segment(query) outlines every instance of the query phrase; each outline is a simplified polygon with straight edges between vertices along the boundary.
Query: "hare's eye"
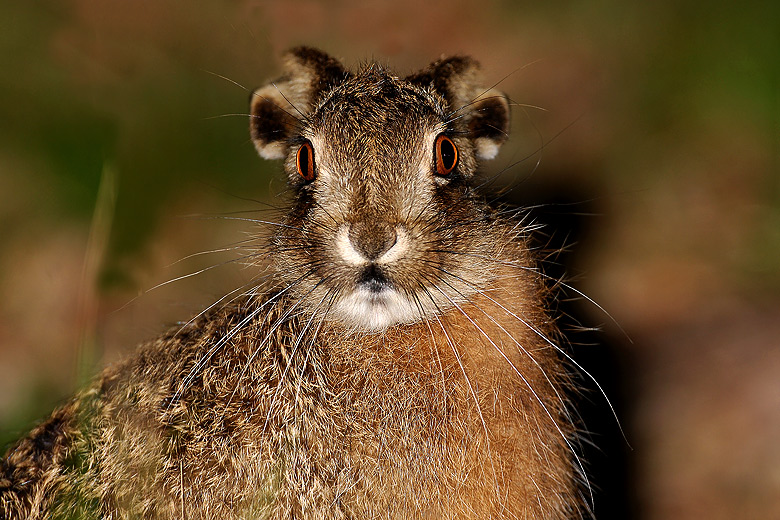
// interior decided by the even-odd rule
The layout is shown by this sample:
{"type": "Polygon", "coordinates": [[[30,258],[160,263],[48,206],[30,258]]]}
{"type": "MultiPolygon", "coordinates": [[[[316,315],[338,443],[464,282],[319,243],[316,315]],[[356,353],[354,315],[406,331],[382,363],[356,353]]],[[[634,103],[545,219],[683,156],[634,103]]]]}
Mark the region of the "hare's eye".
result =
{"type": "Polygon", "coordinates": [[[438,175],[445,176],[449,174],[456,167],[458,160],[458,151],[453,141],[443,134],[437,137],[435,145],[435,160],[436,172],[438,175]]]}
{"type": "Polygon", "coordinates": [[[296,159],[298,172],[307,183],[314,179],[315,174],[314,151],[312,145],[308,142],[303,143],[297,151],[296,159]]]}

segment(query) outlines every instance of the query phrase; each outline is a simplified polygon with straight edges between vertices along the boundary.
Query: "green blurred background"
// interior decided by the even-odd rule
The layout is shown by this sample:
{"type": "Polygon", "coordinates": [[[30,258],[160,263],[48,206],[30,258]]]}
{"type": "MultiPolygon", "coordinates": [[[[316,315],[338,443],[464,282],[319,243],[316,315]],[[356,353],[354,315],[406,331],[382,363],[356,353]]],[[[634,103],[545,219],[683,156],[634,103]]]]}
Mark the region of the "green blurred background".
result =
{"type": "Polygon", "coordinates": [[[530,3],[502,1],[360,2],[269,1],[187,2],[180,0],[62,0],[0,3],[0,442],[3,448],[74,391],[90,373],[253,277],[254,272],[234,261],[240,250],[185,257],[245,240],[251,224],[222,217],[263,207],[252,199],[273,200],[284,188],[278,165],[258,159],[248,138],[246,109],[249,91],[278,74],[278,55],[293,44],[317,45],[352,65],[374,58],[409,73],[443,54],[470,53],[482,62],[487,83],[497,83],[515,102],[539,108],[515,109],[512,138],[486,171],[501,172],[515,202],[541,206],[534,215],[547,226],[551,244],[572,244],[558,269],[611,314],[630,339],[604,313],[586,301],[564,302],[565,309],[584,325],[603,328],[597,335],[574,336],[576,356],[599,378],[616,406],[631,448],[623,441],[603,399],[593,390],[582,408],[599,450],[590,454],[598,518],[780,518],[780,100],[780,4],[772,2],[616,1],[530,3]],[[145,293],[156,284],[215,265],[219,267],[145,293]]]}

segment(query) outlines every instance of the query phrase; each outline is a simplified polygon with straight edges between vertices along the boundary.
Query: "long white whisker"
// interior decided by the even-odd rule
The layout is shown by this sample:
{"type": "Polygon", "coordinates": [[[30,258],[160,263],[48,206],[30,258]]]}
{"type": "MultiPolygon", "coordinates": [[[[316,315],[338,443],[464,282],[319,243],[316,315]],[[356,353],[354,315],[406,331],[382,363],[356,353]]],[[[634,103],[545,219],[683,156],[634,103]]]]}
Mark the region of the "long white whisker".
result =
{"type": "Polygon", "coordinates": [[[179,281],[194,277],[217,268],[251,258],[261,257],[270,253],[258,252],[256,253],[252,253],[227,260],[206,267],[165,281],[157,284],[145,290],[138,295],[132,298],[119,308],[111,312],[119,312],[131,305],[138,299],[147,294],[160,288],[179,281]]]}
{"type": "MultiPolygon", "coordinates": [[[[499,327],[538,368],[554,392],[561,405],[561,411],[575,431],[577,427],[569,412],[565,401],[558,390],[557,386],[552,381],[539,363],[499,322],[483,309],[445,281],[441,280],[467,301],[472,306],[481,312],[495,325],[499,327]]],[[[528,328],[581,369],[577,363],[557,345],[549,339],[535,327],[506,308],[488,295],[486,291],[478,290],[478,294],[487,298],[508,313],[517,319],[528,328]]],[[[493,346],[509,365],[516,374],[525,382],[527,387],[536,395],[530,384],[500,347],[482,331],[493,346]]],[[[578,470],[589,492],[591,505],[593,501],[593,494],[591,485],[583,466],[580,462],[575,450],[569,442],[568,437],[564,436],[571,451],[578,463],[578,470]]],[[[442,270],[446,274],[465,282],[461,278],[442,270]]],[[[602,389],[603,394],[611,408],[611,403],[602,389]]],[[[453,303],[465,316],[465,313],[457,304],[453,303]]],[[[537,398],[539,402],[547,412],[546,406],[537,398]]],[[[602,387],[593,379],[597,386],[602,387]]],[[[474,322],[467,316],[470,321],[474,322]]]]}
{"type": "Polygon", "coordinates": [[[171,406],[178,401],[185,390],[189,387],[189,383],[193,380],[195,376],[206,364],[221,347],[241,330],[245,324],[249,322],[257,316],[264,306],[274,300],[271,299],[251,312],[244,318],[226,335],[221,338],[217,342],[201,360],[196,363],[180,385],[168,404],[166,411],[170,410],[171,406]]]}
{"type": "MultiPolygon", "coordinates": [[[[435,355],[441,378],[443,392],[442,393],[445,409],[447,406],[448,397],[445,373],[443,366],[439,349],[435,341],[435,336],[429,319],[427,319],[425,310],[419,297],[416,293],[412,293],[411,296],[418,310],[419,315],[428,328],[431,340],[431,349],[435,355]]],[[[427,291],[421,284],[420,289],[427,291]]]]}
{"type": "MultiPolygon", "coordinates": [[[[265,431],[268,425],[272,411],[280,390],[288,372],[292,364],[292,360],[300,345],[305,335],[305,334],[317,313],[316,310],[328,296],[327,292],[317,305],[315,311],[311,315],[308,321],[301,332],[300,332],[291,352],[284,370],[280,378],[271,400],[262,432],[265,431]]],[[[261,345],[270,337],[270,334],[276,330],[281,322],[281,318],[280,321],[276,324],[263,341],[261,345]]],[[[303,300],[298,300],[293,307],[294,307],[303,300]]],[[[315,289],[313,288],[306,294],[309,294],[315,289]]],[[[319,323],[318,330],[322,323],[322,322],[319,323]]]]}
{"type": "MultiPolygon", "coordinates": [[[[253,282],[250,282],[229,292],[196,314],[181,326],[175,335],[177,335],[202,316],[218,305],[233,294],[240,291],[245,287],[249,286],[253,282]]],[[[240,293],[229,300],[225,305],[228,305],[238,299],[246,296],[255,295],[259,286],[255,284],[253,284],[251,289],[242,293],[240,293]]]]}
{"type": "Polygon", "coordinates": [[[218,350],[228,341],[233,337],[248,323],[253,319],[267,306],[277,301],[283,295],[294,287],[298,283],[295,283],[311,273],[307,273],[294,282],[272,296],[245,317],[224,336],[219,339],[215,344],[193,367],[180,385],[176,392],[169,403],[167,409],[169,409],[181,396],[195,376],[211,359],[218,350]]]}
{"type": "MultiPolygon", "coordinates": [[[[275,82],[271,82],[271,84],[279,93],[283,98],[300,116],[302,121],[308,119],[307,115],[303,113],[299,108],[292,103],[277,85],[275,82]]],[[[294,118],[297,119],[299,118],[294,118]]]]}
{"type": "Polygon", "coordinates": [[[574,292],[594,306],[611,320],[633,345],[633,340],[610,313],[594,300],[582,292],[570,285],[560,280],[545,274],[540,269],[523,265],[517,262],[510,261],[477,254],[446,250],[434,250],[437,252],[470,256],[525,270],[533,273],[546,279],[553,281],[563,287],[574,292]]]}
{"type": "Polygon", "coordinates": [[[218,78],[222,79],[248,92],[250,92],[248,88],[233,80],[225,76],[206,69],[200,69],[201,71],[214,76],[218,78]]]}
{"type": "Polygon", "coordinates": [[[192,253],[185,256],[165,266],[166,269],[170,268],[189,259],[210,254],[232,251],[242,249],[242,244],[250,243],[258,239],[254,237],[249,238],[238,241],[228,246],[192,253]]]}
{"type": "MultiPolygon", "coordinates": [[[[557,421],[527,379],[517,370],[518,375],[528,388],[565,442],[576,461],[576,465],[584,478],[586,482],[592,498],[592,491],[588,480],[586,474],[585,468],[569,438],[561,429],[557,421]]],[[[464,315],[464,316],[504,357],[506,356],[485,331],[444,291],[436,285],[437,290],[449,301],[451,305],[464,315]]]]}
{"type": "Polygon", "coordinates": [[[482,97],[491,90],[495,88],[508,78],[520,71],[535,64],[541,60],[535,60],[517,68],[512,71],[499,80],[489,87],[485,89],[468,103],[460,107],[449,114],[451,116],[467,108],[477,102],[483,99],[488,99],[482,97]]]}
{"type": "MultiPolygon", "coordinates": [[[[485,441],[493,474],[494,486],[497,498],[500,498],[498,476],[493,459],[489,431],[476,393],[470,380],[467,375],[460,356],[454,343],[440,319],[437,313],[432,316],[437,320],[448,344],[454,354],[477,410],[485,435],[485,441]]],[[[439,307],[435,300],[428,290],[426,289],[425,293],[431,300],[434,306],[438,309],[439,307]]]]}
{"type": "MultiPolygon", "coordinates": [[[[575,427],[575,423],[568,413],[565,400],[559,392],[557,387],[552,381],[537,360],[529,353],[527,349],[514,338],[511,333],[492,316],[473,301],[446,281],[441,280],[472,306],[484,314],[489,320],[503,331],[516,345],[539,369],[556,395],[569,422],[575,427]]],[[[462,278],[447,271],[439,267],[439,271],[467,284],[476,290],[478,294],[490,300],[512,316],[519,320],[525,326],[536,333],[546,342],[559,352],[566,355],[561,348],[532,326],[528,322],[507,310],[506,308],[489,296],[487,291],[482,290],[477,286],[468,282],[462,278]]],[[[519,371],[514,364],[497,345],[493,344],[501,355],[518,375],[520,375],[519,371]]]]}
{"type": "MultiPolygon", "coordinates": [[[[251,98],[258,97],[272,104],[281,110],[291,118],[297,123],[300,124],[302,120],[307,120],[306,116],[294,105],[290,102],[284,94],[275,83],[271,83],[285,100],[295,109],[295,111],[299,113],[302,119],[300,119],[296,116],[278,104],[273,100],[260,95],[256,90],[251,94],[251,98]]],[[[256,117],[254,115],[250,115],[250,118],[256,117]]]]}
{"type": "MultiPolygon", "coordinates": [[[[262,431],[265,431],[271,419],[271,413],[273,410],[273,406],[277,399],[282,388],[282,384],[287,376],[287,373],[292,365],[292,359],[295,355],[302,340],[305,334],[301,333],[294,345],[283,371],[275,390],[274,389],[274,394],[271,398],[271,402],[268,407],[268,412],[266,415],[262,431]]],[[[328,311],[333,303],[334,296],[331,294],[331,299],[326,310],[317,326],[317,330],[311,339],[313,341],[323,324],[328,311]]],[[[326,293],[317,305],[318,307],[330,293],[326,291],[326,293]]],[[[316,315],[317,314],[313,312],[309,321],[316,315]]]]}
{"type": "Polygon", "coordinates": [[[300,228],[281,223],[259,219],[255,219],[244,217],[239,217],[224,215],[215,215],[211,216],[197,215],[193,215],[189,216],[184,216],[181,218],[190,218],[200,220],[232,220],[249,222],[274,226],[292,230],[301,231],[300,228]]]}
{"type": "MultiPolygon", "coordinates": [[[[561,347],[551,340],[542,332],[537,328],[510,310],[483,291],[479,293],[488,299],[507,313],[519,321],[562,355],[580,371],[586,375],[597,387],[607,403],[622,435],[625,442],[630,446],[615,409],[611,401],[597,379],[561,347]]],[[[491,320],[493,319],[488,315],[491,320]]]]}
{"type": "MultiPolygon", "coordinates": [[[[295,308],[302,300],[298,300],[291,308],[285,316],[283,316],[274,324],[260,343],[254,346],[254,350],[248,359],[247,359],[243,368],[237,379],[236,384],[227,401],[220,417],[221,422],[240,385],[240,381],[244,376],[257,355],[262,352],[262,347],[270,340],[271,336],[279,327],[295,308]]],[[[300,338],[305,334],[316,312],[316,309],[303,329],[290,357],[290,360],[294,354],[295,350],[300,342],[300,338]]]]}

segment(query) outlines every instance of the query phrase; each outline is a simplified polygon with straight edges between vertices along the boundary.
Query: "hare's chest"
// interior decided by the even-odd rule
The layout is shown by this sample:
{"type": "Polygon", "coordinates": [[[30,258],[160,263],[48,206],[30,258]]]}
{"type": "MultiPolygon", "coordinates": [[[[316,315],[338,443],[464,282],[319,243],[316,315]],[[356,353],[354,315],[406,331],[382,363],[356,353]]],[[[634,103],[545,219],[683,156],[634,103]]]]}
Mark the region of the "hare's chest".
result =
{"type": "Polygon", "coordinates": [[[307,494],[312,497],[312,504],[333,505],[348,518],[460,518],[452,511],[478,511],[485,508],[477,517],[489,517],[499,495],[506,496],[512,483],[508,481],[506,443],[498,441],[496,408],[475,388],[472,394],[466,384],[453,383],[440,376],[427,379],[394,374],[385,378],[342,381],[321,405],[321,413],[310,412],[307,423],[289,429],[285,470],[285,495],[291,497],[307,494]]]}

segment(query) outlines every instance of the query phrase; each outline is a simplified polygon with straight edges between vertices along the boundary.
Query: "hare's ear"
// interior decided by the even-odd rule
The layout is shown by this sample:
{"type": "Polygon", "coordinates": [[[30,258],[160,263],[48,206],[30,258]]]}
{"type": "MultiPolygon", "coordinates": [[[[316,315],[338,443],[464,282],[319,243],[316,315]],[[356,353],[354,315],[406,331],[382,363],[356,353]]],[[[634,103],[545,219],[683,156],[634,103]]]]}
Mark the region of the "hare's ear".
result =
{"type": "Polygon", "coordinates": [[[309,114],[320,95],[345,78],[349,74],[337,60],[316,49],[305,47],[298,47],[287,52],[283,57],[284,75],[279,79],[254,91],[250,99],[250,134],[257,150],[262,157],[268,159],[283,159],[287,155],[289,138],[299,130],[302,120],[309,114]]]}
{"type": "Polygon", "coordinates": [[[471,138],[475,141],[478,156],[483,159],[491,159],[495,157],[501,144],[505,142],[508,137],[510,114],[508,98],[498,90],[484,88],[479,71],[479,64],[473,59],[463,56],[456,56],[442,59],[432,63],[421,71],[406,78],[411,83],[431,88],[446,99],[452,111],[452,117],[463,117],[471,138]]]}

